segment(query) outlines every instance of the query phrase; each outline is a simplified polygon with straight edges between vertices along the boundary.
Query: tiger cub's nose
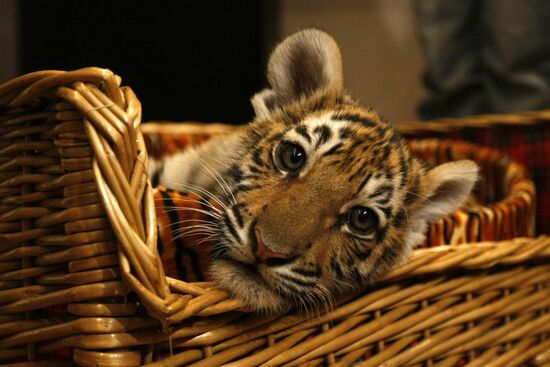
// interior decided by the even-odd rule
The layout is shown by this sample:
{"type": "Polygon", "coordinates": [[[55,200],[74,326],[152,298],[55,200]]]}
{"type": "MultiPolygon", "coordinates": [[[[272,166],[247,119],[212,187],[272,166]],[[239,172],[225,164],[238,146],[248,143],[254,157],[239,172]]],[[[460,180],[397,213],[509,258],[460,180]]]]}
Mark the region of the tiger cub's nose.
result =
{"type": "Polygon", "coordinates": [[[287,254],[279,253],[273,251],[269,249],[265,243],[262,238],[261,233],[258,229],[255,229],[256,248],[255,255],[256,259],[263,263],[265,263],[268,265],[274,265],[281,264],[286,262],[291,259],[287,254]]]}

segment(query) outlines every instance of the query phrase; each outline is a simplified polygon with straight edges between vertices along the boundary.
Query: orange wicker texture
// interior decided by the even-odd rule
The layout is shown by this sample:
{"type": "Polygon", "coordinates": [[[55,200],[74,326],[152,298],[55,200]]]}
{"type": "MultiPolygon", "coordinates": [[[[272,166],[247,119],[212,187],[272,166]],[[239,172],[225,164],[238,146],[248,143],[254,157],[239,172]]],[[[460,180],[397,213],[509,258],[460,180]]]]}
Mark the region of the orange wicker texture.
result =
{"type": "Polygon", "coordinates": [[[409,263],[387,275],[384,281],[359,295],[340,296],[328,314],[323,309],[304,315],[293,314],[268,316],[240,313],[238,303],[209,283],[189,283],[166,277],[156,249],[156,222],[151,190],[144,171],[147,158],[139,129],[140,105],[131,90],[120,86],[120,79],[107,70],[89,68],[71,72],[48,71],[30,74],[0,86],[0,234],[0,364],[15,366],[56,366],[60,365],[105,366],[134,366],[146,364],[156,366],[255,366],[259,365],[346,366],[356,363],[361,366],[485,366],[550,365],[550,237],[522,238],[500,242],[417,249],[409,263]]]}

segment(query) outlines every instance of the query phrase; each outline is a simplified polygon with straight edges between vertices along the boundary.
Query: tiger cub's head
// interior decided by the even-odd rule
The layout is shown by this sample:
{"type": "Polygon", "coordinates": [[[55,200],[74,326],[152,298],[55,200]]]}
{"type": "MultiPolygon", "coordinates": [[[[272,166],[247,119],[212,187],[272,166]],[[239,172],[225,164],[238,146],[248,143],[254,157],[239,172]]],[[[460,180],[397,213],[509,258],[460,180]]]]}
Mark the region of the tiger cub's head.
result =
{"type": "Polygon", "coordinates": [[[344,91],[341,56],[337,44],[329,35],[318,30],[305,30],[290,36],[276,48],[270,58],[267,75],[270,87],[251,98],[257,117],[248,127],[240,150],[225,175],[236,198],[236,203],[228,208],[219,223],[223,233],[211,270],[215,280],[253,309],[274,312],[297,306],[310,307],[327,301],[340,292],[371,282],[396,264],[406,259],[411,249],[423,241],[426,224],[456,210],[467,197],[477,178],[478,168],[471,160],[443,164],[429,170],[413,157],[401,137],[373,110],[355,103],[344,91]]]}

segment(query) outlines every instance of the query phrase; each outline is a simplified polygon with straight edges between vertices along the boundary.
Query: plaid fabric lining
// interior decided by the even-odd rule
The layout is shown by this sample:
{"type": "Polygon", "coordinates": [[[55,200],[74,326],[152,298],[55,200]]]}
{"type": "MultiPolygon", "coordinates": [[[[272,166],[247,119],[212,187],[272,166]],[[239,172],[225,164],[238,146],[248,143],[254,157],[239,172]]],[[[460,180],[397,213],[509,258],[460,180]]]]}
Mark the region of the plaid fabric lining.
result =
{"type": "Polygon", "coordinates": [[[514,161],[523,165],[528,169],[528,173],[535,183],[537,189],[536,212],[536,230],[537,234],[550,233],[550,124],[546,123],[519,125],[492,125],[488,127],[470,127],[450,132],[421,131],[402,134],[408,137],[421,138],[432,137],[470,141],[483,146],[494,147],[510,156],[514,161]]]}
{"type": "Polygon", "coordinates": [[[534,184],[527,176],[523,166],[511,161],[509,157],[493,148],[481,147],[475,144],[460,141],[431,139],[410,140],[409,145],[414,154],[435,165],[450,161],[464,159],[471,159],[479,164],[481,178],[474,190],[475,201],[431,224],[427,233],[427,239],[422,247],[430,247],[442,245],[454,245],[467,242],[496,241],[517,237],[534,235],[534,226],[535,214],[534,205],[536,196],[534,184]]]}

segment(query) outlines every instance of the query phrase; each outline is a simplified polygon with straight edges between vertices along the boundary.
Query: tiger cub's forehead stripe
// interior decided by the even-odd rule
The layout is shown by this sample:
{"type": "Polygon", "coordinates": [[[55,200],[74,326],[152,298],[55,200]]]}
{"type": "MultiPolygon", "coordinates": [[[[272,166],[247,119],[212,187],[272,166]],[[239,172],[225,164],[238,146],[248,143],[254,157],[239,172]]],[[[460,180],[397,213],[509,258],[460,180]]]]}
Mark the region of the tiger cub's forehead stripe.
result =
{"type": "Polygon", "coordinates": [[[308,143],[311,143],[312,138],[311,137],[308,132],[308,130],[306,126],[305,125],[301,125],[296,128],[295,127],[295,131],[306,139],[308,143]]]}
{"type": "Polygon", "coordinates": [[[352,129],[349,125],[349,121],[334,121],[331,117],[333,112],[314,116],[302,121],[299,125],[291,128],[284,134],[287,139],[300,141],[306,144],[310,151],[318,151],[319,154],[328,155],[335,154],[345,144],[341,141],[343,137],[352,136],[352,129]]]}
{"type": "Polygon", "coordinates": [[[318,135],[317,143],[316,144],[315,148],[320,148],[318,147],[324,144],[332,137],[332,133],[330,128],[326,125],[319,125],[321,126],[317,126],[314,130],[314,133],[318,135]]]}
{"type": "Polygon", "coordinates": [[[368,127],[374,127],[378,125],[375,121],[367,117],[362,116],[357,113],[342,112],[338,112],[334,114],[333,113],[332,118],[333,120],[342,121],[350,121],[361,124],[368,127]]]}
{"type": "Polygon", "coordinates": [[[360,189],[360,194],[366,196],[364,197],[371,198],[377,196],[380,194],[385,192],[387,188],[393,189],[392,182],[388,178],[388,176],[382,173],[377,173],[372,175],[372,174],[368,176],[368,179],[360,189]]]}
{"type": "Polygon", "coordinates": [[[342,150],[339,148],[342,148],[344,143],[340,142],[336,144],[331,148],[324,153],[323,152],[323,157],[329,156],[335,154],[341,153],[342,150]]]}
{"type": "Polygon", "coordinates": [[[352,127],[348,126],[345,126],[341,128],[339,134],[340,139],[348,139],[351,137],[355,137],[355,131],[352,127]]]}

